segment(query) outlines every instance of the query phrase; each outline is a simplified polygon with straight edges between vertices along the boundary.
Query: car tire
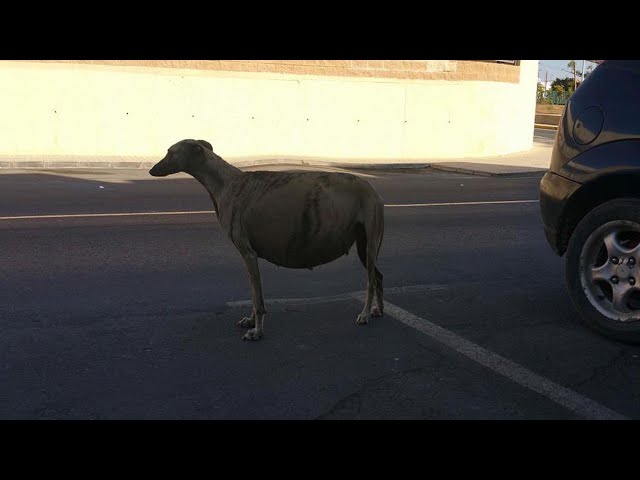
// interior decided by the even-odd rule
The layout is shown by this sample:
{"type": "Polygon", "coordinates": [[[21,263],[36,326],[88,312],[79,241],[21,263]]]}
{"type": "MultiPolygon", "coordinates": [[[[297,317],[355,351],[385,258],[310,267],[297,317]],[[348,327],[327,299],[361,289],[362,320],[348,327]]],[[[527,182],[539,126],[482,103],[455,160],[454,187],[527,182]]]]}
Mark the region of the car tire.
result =
{"type": "Polygon", "coordinates": [[[566,253],[565,271],[568,290],[572,301],[579,313],[582,323],[593,330],[611,339],[636,344],[640,343],[640,260],[635,255],[640,253],[640,199],[630,198],[610,200],[590,211],[579,223],[572,234],[566,253]]]}

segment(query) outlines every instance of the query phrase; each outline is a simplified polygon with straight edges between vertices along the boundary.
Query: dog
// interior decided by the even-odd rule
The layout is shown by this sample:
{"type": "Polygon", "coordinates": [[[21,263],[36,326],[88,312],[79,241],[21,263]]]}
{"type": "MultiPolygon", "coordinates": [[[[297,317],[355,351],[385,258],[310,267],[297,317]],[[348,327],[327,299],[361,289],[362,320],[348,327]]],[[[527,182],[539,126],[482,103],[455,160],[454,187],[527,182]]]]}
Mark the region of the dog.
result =
{"type": "Polygon", "coordinates": [[[280,172],[261,171],[243,172],[214,153],[211,143],[203,140],[185,139],[172,145],[163,159],[149,170],[151,176],[162,177],[180,172],[188,173],[204,186],[211,198],[221,226],[239,252],[246,266],[252,292],[253,308],[251,316],[238,321],[238,325],[248,329],[242,339],[255,341],[263,338],[263,323],[266,312],[263,299],[258,257],[276,265],[289,268],[312,268],[335,260],[343,255],[347,255],[355,242],[358,255],[367,272],[367,287],[365,304],[355,323],[359,325],[367,324],[371,316],[383,316],[383,276],[375,266],[384,235],[384,205],[381,197],[366,180],[348,173],[296,171],[280,172]],[[376,306],[372,306],[375,292],[376,306]]]}

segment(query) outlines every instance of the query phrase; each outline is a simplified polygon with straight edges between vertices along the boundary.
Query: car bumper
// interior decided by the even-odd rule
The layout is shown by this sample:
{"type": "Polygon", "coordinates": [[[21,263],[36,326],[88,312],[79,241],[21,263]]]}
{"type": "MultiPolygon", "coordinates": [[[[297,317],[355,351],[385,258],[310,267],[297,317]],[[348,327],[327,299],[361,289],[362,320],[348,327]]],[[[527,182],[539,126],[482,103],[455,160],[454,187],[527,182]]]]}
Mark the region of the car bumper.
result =
{"type": "Polygon", "coordinates": [[[570,198],[581,186],[581,184],[565,178],[553,172],[548,172],[543,176],[540,186],[540,208],[545,234],[548,242],[553,250],[557,255],[561,256],[565,253],[567,240],[563,236],[565,223],[564,214],[566,205],[570,198]]]}

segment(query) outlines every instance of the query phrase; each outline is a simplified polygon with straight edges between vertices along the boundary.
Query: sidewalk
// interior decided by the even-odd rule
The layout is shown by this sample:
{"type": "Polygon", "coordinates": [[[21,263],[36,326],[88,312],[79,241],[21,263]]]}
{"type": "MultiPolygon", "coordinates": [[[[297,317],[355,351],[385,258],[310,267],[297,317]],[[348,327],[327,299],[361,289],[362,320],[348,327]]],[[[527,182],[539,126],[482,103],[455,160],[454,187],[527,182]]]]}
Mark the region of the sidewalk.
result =
{"type": "MultiPolygon", "coordinates": [[[[513,154],[473,159],[464,158],[458,159],[429,159],[424,162],[400,163],[365,163],[343,162],[310,158],[288,158],[280,159],[260,158],[230,161],[233,164],[243,169],[257,169],[268,166],[313,167],[334,167],[352,169],[370,169],[393,170],[425,168],[430,167],[434,169],[491,176],[500,175],[515,175],[547,171],[550,161],[552,146],[547,144],[534,142],[533,148],[527,151],[513,154]]],[[[83,156],[25,156],[21,158],[0,155],[0,174],[6,169],[108,169],[112,168],[123,169],[150,169],[160,158],[136,156],[91,157],[83,156]]]]}
{"type": "Polygon", "coordinates": [[[487,157],[470,160],[430,160],[430,166],[435,169],[491,176],[524,174],[547,171],[549,167],[553,145],[534,142],[533,147],[528,151],[506,155],[487,157]]]}

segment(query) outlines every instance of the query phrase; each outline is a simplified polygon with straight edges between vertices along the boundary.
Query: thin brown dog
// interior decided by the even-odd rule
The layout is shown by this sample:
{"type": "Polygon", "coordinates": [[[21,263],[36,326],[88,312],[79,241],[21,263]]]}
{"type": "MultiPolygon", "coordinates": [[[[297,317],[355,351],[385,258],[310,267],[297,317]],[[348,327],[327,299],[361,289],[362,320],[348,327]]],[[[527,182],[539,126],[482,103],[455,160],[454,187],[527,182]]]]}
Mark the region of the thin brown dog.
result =
{"type": "Polygon", "coordinates": [[[329,172],[274,172],[264,171],[244,172],[231,165],[214,153],[211,144],[203,140],[185,139],[171,146],[166,156],[149,171],[150,175],[159,177],[181,172],[191,175],[205,187],[213,202],[220,224],[240,253],[246,266],[252,290],[253,310],[252,315],[239,321],[238,325],[249,329],[242,339],[259,340],[263,335],[263,321],[265,313],[258,261],[260,257],[276,265],[291,268],[310,268],[330,262],[347,253],[356,242],[359,258],[367,270],[368,285],[364,308],[356,320],[356,324],[366,324],[371,316],[381,316],[383,312],[383,277],[375,265],[384,234],[384,205],[382,199],[368,182],[352,174],[329,172]],[[374,293],[377,306],[372,308],[374,293]]]}

